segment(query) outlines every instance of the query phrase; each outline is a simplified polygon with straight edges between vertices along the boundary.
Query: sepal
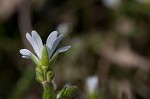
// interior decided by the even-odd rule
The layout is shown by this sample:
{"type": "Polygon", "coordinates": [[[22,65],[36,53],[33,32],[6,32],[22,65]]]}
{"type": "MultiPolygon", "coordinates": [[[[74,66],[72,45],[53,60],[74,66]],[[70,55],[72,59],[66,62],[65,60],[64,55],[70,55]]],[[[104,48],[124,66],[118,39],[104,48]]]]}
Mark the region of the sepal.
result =
{"type": "Polygon", "coordinates": [[[41,63],[40,61],[34,54],[30,53],[32,61],[37,65],[35,66],[38,66],[39,67],[41,63]]]}
{"type": "Polygon", "coordinates": [[[48,51],[46,45],[44,45],[43,48],[41,58],[41,65],[44,66],[48,67],[49,65],[49,58],[48,51]]]}
{"type": "MultiPolygon", "coordinates": [[[[57,50],[51,58],[50,57],[49,64],[51,65],[55,62],[58,57],[59,53],[57,50]]],[[[50,68],[51,68],[51,67],[50,66],[50,68]]]]}

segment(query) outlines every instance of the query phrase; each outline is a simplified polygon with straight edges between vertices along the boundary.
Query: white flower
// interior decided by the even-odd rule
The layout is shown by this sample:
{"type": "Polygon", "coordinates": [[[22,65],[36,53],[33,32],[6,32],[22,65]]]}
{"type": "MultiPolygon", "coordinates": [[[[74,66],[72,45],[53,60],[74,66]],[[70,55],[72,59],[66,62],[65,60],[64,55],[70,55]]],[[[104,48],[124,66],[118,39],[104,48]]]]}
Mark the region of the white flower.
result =
{"type": "MultiPolygon", "coordinates": [[[[28,33],[26,33],[26,37],[27,39],[30,43],[34,50],[36,54],[38,59],[41,59],[43,47],[44,46],[41,38],[37,32],[33,30],[31,34],[31,35],[28,33]]],[[[56,49],[56,48],[62,39],[63,37],[63,35],[59,35],[58,37],[58,33],[57,31],[53,31],[48,37],[46,41],[46,46],[48,53],[49,60],[50,60],[52,56],[56,49]]],[[[31,54],[34,54],[27,49],[21,49],[20,52],[21,53],[23,58],[31,58],[31,54]]],[[[56,52],[60,53],[61,52],[67,51],[71,46],[67,46],[59,48],[56,52]]]]}
{"type": "Polygon", "coordinates": [[[87,89],[90,94],[93,94],[96,90],[98,87],[98,77],[96,76],[92,76],[86,79],[86,81],[87,89]]]}

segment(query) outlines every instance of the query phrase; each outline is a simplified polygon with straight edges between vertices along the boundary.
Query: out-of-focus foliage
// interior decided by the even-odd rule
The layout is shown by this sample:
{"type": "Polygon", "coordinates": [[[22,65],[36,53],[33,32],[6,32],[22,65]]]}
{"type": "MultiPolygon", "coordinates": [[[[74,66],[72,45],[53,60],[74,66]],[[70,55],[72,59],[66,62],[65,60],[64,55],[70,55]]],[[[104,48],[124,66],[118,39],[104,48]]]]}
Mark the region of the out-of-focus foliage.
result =
{"type": "Polygon", "coordinates": [[[66,35],[61,45],[65,44],[69,44],[73,47],[66,53],[62,53],[58,61],[54,64],[53,68],[56,73],[55,79],[55,83],[57,87],[56,91],[64,86],[68,82],[79,87],[80,91],[75,99],[150,99],[150,28],[150,0],[12,0],[0,0],[0,99],[41,99],[42,95],[42,88],[39,84],[35,82],[33,73],[35,69],[31,61],[25,60],[22,59],[18,49],[26,47],[30,49],[31,47],[24,36],[26,32],[31,32],[32,28],[37,31],[45,41],[47,36],[54,30],[57,30],[61,33],[66,35]],[[99,86],[96,90],[96,97],[90,97],[87,90],[86,79],[95,74],[98,78],[99,86]]]}

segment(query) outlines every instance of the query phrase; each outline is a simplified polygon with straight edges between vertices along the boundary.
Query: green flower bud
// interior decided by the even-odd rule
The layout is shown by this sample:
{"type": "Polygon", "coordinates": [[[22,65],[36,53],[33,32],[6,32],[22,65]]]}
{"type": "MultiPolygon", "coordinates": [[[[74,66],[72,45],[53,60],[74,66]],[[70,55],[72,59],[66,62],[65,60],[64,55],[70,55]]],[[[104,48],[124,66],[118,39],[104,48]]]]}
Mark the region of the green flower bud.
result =
{"type": "Polygon", "coordinates": [[[44,80],[43,76],[44,78],[43,73],[43,72],[41,68],[40,67],[36,67],[36,80],[41,83],[41,82],[45,81],[44,80]]]}
{"type": "Polygon", "coordinates": [[[47,74],[47,80],[49,83],[52,82],[52,81],[54,77],[54,73],[52,71],[48,71],[47,74]]]}

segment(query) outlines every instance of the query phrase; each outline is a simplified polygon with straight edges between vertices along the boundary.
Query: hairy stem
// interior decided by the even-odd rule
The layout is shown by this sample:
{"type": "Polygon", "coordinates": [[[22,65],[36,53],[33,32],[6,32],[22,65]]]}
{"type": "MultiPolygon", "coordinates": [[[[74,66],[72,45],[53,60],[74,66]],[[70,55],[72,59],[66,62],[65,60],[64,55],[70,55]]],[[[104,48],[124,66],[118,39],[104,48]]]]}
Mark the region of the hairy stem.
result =
{"type": "Polygon", "coordinates": [[[48,84],[48,82],[44,82],[43,84],[44,88],[43,98],[41,99],[53,99],[53,91],[54,87],[52,83],[48,84]]]}

